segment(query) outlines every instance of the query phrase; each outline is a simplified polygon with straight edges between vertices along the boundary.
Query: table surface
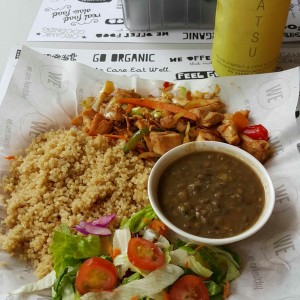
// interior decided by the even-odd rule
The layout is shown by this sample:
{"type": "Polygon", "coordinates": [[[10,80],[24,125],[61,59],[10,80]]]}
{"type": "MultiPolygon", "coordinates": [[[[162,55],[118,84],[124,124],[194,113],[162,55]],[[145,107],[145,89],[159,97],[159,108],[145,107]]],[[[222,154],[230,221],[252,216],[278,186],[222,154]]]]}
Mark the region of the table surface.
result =
{"type": "MultiPolygon", "coordinates": [[[[84,42],[80,43],[72,42],[28,42],[27,39],[36,16],[43,0],[0,0],[0,37],[1,41],[0,46],[0,79],[2,78],[12,46],[19,45],[25,45],[29,47],[57,48],[82,49],[94,49],[115,50],[120,48],[130,50],[130,49],[141,50],[150,49],[148,50],[159,49],[175,49],[179,50],[184,49],[211,49],[211,44],[170,44],[120,43],[92,43],[84,42]]],[[[300,42],[298,43],[286,43],[284,47],[300,47],[300,42]]]]}
{"type": "MultiPolygon", "coordinates": [[[[2,78],[9,54],[12,47],[17,44],[22,45],[26,45],[30,47],[59,48],[82,49],[99,49],[99,48],[107,50],[126,49],[150,49],[198,49],[200,44],[192,44],[188,45],[184,44],[162,44],[128,43],[92,43],[84,42],[80,43],[72,42],[28,42],[27,39],[36,16],[39,10],[42,0],[0,0],[0,37],[1,41],[0,48],[0,78],[2,78]]],[[[211,44],[201,44],[202,49],[211,47],[211,44]]]]}

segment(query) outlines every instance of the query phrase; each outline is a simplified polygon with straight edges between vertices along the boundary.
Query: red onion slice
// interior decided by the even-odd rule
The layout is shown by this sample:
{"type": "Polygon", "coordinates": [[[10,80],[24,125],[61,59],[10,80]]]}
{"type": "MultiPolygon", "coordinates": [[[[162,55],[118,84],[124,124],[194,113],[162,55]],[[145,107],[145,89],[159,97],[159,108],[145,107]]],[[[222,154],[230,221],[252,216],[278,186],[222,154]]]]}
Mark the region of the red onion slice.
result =
{"type": "Polygon", "coordinates": [[[87,230],[82,227],[78,225],[74,225],[76,226],[73,226],[73,230],[74,229],[83,234],[88,235],[89,233],[87,230]]]}
{"type": "Polygon", "coordinates": [[[116,215],[114,214],[110,214],[112,215],[105,216],[91,222],[86,222],[82,221],[77,225],[73,226],[74,229],[86,235],[91,234],[103,236],[107,236],[112,234],[111,231],[105,226],[108,226],[110,222],[114,219],[116,215]]]}
{"type": "Polygon", "coordinates": [[[110,229],[103,227],[92,225],[91,223],[85,222],[80,222],[79,225],[74,226],[73,228],[80,232],[84,234],[91,234],[103,236],[107,236],[112,234],[110,229]]]}
{"type": "Polygon", "coordinates": [[[114,219],[116,215],[114,214],[110,214],[112,215],[105,216],[93,221],[92,223],[91,221],[91,224],[96,226],[105,227],[114,219]]]}

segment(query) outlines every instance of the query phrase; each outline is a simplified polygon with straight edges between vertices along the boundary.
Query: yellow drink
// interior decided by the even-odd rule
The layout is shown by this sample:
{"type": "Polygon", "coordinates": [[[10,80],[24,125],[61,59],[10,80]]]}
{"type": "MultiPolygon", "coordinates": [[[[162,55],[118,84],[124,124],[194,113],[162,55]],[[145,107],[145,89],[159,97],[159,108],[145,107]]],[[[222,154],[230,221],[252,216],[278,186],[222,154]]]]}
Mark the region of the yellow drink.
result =
{"type": "Polygon", "coordinates": [[[215,23],[215,30],[212,51],[212,63],[216,73],[220,76],[250,74],[271,72],[275,70],[279,54],[290,5],[290,0],[218,0],[217,5],[215,23]]]}

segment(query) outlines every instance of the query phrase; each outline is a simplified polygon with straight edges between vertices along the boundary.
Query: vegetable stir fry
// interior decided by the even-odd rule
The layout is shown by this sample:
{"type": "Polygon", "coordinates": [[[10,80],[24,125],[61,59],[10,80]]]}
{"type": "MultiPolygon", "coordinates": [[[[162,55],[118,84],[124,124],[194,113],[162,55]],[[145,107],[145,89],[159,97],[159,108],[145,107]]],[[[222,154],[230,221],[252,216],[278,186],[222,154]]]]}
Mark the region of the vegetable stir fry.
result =
{"type": "Polygon", "coordinates": [[[182,86],[176,89],[174,84],[165,81],[161,88],[161,94],[158,98],[151,95],[141,95],[132,90],[126,90],[114,87],[113,81],[106,81],[104,87],[96,97],[89,97],[82,102],[83,112],[71,120],[71,124],[79,128],[92,136],[103,135],[111,139],[125,139],[124,152],[135,151],[144,159],[158,157],[162,155],[172,148],[186,142],[195,141],[216,141],[225,142],[242,148],[254,156],[263,163],[271,156],[272,151],[268,141],[268,131],[260,124],[250,124],[249,116],[250,112],[246,110],[238,111],[232,114],[226,112],[225,104],[221,100],[219,95],[220,89],[217,85],[213,92],[190,91],[182,86]]]}
{"type": "MultiPolygon", "coordinates": [[[[81,234],[82,230],[77,227],[69,228],[63,225],[59,231],[55,231],[51,248],[54,264],[54,271],[38,282],[31,285],[24,286],[14,293],[22,293],[51,288],[53,299],[122,299],[126,300],[151,299],[170,299],[174,300],[189,299],[203,300],[214,299],[225,299],[230,295],[230,282],[239,276],[239,256],[226,248],[204,245],[197,245],[170,238],[167,228],[157,217],[150,205],[149,205],[128,219],[124,219],[119,229],[115,230],[110,237],[100,233],[94,234],[81,234]]],[[[94,226],[109,228],[110,223],[103,224],[102,219],[94,221],[94,226]]],[[[113,218],[109,216],[106,220],[113,222],[113,218]]]]}

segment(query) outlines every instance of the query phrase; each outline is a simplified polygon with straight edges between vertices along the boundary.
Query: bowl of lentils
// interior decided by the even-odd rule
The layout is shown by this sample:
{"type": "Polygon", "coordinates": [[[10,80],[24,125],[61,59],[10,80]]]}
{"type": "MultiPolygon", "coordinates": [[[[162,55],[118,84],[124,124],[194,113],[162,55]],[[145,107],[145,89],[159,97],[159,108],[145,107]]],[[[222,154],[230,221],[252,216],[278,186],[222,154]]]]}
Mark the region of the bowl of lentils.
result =
{"type": "Polygon", "coordinates": [[[223,245],[242,240],[254,234],[265,225],[272,213],[275,202],[275,193],[272,181],[265,167],[253,156],[240,148],[225,143],[210,141],[206,142],[200,141],[187,143],[171,149],[158,160],[151,171],[148,182],[148,193],[151,205],[159,218],[174,233],[180,238],[186,241],[216,245],[223,245]]]}

